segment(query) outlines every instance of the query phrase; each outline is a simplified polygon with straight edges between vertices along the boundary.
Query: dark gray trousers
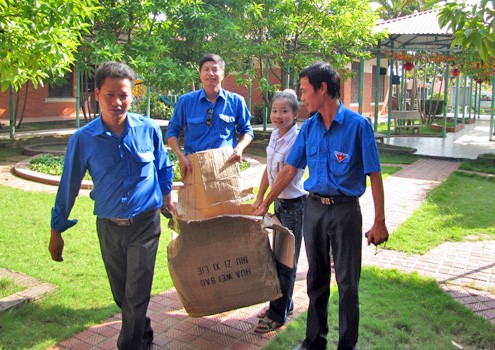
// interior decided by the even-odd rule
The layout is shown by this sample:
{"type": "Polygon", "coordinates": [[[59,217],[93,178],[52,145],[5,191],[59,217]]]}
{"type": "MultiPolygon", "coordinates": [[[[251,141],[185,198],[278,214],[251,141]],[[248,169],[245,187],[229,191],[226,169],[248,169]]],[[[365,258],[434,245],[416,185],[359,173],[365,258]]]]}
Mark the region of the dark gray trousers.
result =
{"type": "Polygon", "coordinates": [[[309,303],[305,344],[309,349],[326,350],[328,329],[328,307],[330,292],[331,262],[330,255],[334,258],[335,275],[339,293],[339,337],[338,350],[353,349],[358,340],[359,314],[358,288],[361,270],[362,250],[362,217],[358,199],[348,202],[329,205],[324,205],[318,200],[308,197],[305,204],[303,231],[309,266],[307,278],[307,288],[309,299],[309,303]]]}
{"type": "Polygon", "coordinates": [[[160,221],[160,213],[158,209],[151,215],[141,222],[133,223],[129,226],[119,226],[107,219],[97,218],[97,228],[102,256],[115,302],[122,309],[122,328],[117,343],[118,348],[122,350],[136,350],[141,348],[143,340],[152,339],[153,333],[149,319],[146,315],[150,297],[157,251],[161,232],[160,221]]]}

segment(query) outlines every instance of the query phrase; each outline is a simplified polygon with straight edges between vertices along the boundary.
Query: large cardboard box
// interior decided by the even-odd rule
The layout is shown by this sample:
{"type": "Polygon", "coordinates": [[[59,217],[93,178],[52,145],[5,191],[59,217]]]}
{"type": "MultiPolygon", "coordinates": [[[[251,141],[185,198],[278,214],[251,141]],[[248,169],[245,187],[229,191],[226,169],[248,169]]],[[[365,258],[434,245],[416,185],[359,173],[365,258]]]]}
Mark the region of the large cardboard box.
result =
{"type": "Polygon", "coordinates": [[[179,216],[189,219],[202,219],[225,214],[242,214],[239,205],[254,197],[252,187],[244,188],[241,177],[239,165],[237,162],[229,162],[228,160],[233,151],[232,147],[224,147],[195,153],[187,156],[193,170],[183,181],[183,185],[178,191],[178,206],[179,216]]]}
{"type": "Polygon", "coordinates": [[[169,271],[181,301],[187,313],[193,317],[198,317],[215,314],[280,298],[281,294],[273,253],[269,238],[272,229],[278,231],[276,236],[283,237],[272,241],[285,241],[283,251],[288,249],[290,257],[283,253],[278,257],[289,264],[293,259],[294,235],[274,218],[253,216],[250,204],[242,203],[250,196],[240,183],[240,171],[237,163],[228,163],[227,159],[232,154],[232,149],[215,149],[187,156],[193,167],[194,179],[187,180],[183,193],[179,189],[178,217],[174,217],[170,224],[176,234],[168,246],[169,271]],[[288,241],[289,247],[285,248],[288,241]]]}

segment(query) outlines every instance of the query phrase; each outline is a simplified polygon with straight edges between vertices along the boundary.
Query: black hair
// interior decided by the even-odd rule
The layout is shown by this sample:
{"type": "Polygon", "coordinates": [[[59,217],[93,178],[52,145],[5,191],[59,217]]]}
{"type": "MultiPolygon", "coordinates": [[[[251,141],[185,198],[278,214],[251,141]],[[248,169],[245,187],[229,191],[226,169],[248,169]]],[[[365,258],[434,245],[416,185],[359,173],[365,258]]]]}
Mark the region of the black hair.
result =
{"type": "Polygon", "coordinates": [[[299,79],[306,77],[315,90],[320,88],[323,82],[327,84],[327,91],[330,96],[335,99],[340,98],[340,77],[336,70],[328,63],[323,62],[319,61],[312,64],[306,67],[301,71],[299,75],[299,79]]]}
{"type": "Polygon", "coordinates": [[[284,98],[289,100],[291,106],[293,110],[297,112],[299,109],[299,103],[297,97],[297,95],[294,90],[289,89],[285,89],[285,90],[277,92],[273,97],[271,100],[272,105],[274,101],[284,98]]]}
{"type": "Polygon", "coordinates": [[[223,72],[225,69],[225,63],[223,59],[218,55],[217,54],[209,53],[211,54],[207,54],[202,57],[199,62],[199,70],[201,71],[203,64],[207,62],[213,62],[217,63],[220,67],[223,72]]]}
{"type": "Polygon", "coordinates": [[[109,61],[100,65],[96,71],[95,76],[95,80],[96,88],[101,89],[102,86],[106,78],[119,79],[127,79],[133,84],[136,78],[136,74],[127,64],[119,62],[109,61]]]}

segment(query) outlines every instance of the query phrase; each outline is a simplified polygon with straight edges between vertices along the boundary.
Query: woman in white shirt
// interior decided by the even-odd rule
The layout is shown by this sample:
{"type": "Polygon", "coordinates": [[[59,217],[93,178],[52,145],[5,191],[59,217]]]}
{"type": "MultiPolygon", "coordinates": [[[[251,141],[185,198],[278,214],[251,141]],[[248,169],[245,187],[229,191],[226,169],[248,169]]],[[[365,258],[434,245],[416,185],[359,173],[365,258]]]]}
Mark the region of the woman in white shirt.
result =
{"type": "MultiPolygon", "coordinates": [[[[270,302],[268,309],[264,310],[259,314],[260,320],[255,329],[256,333],[267,333],[280,327],[286,322],[294,307],[292,296],[295,280],[302,238],[303,206],[307,194],[303,187],[304,170],[300,169],[293,181],[280,193],[274,204],[275,214],[282,224],[293,232],[295,239],[294,267],[290,268],[276,260],[276,265],[282,293],[282,297],[270,302]]],[[[281,92],[276,93],[272,100],[270,116],[271,122],[275,128],[272,133],[269,144],[266,149],[267,153],[267,165],[260,184],[257,198],[253,206],[256,210],[262,202],[269,186],[272,186],[284,164],[298,133],[296,121],[299,107],[296,93],[292,90],[288,89],[281,92]]]]}

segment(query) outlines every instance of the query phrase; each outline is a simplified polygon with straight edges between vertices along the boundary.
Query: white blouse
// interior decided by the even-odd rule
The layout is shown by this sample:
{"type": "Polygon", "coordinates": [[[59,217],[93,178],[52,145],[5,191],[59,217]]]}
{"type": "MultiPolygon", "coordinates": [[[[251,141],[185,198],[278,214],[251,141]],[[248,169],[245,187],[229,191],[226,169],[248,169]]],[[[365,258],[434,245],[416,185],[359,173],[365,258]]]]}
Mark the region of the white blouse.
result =
{"type": "MultiPolygon", "coordinates": [[[[278,128],[272,131],[269,143],[266,149],[267,155],[267,173],[270,187],[272,187],[278,175],[285,163],[285,161],[295,141],[298,134],[297,124],[295,124],[286,134],[281,137],[278,128]]],[[[308,193],[303,189],[303,183],[304,169],[298,169],[296,176],[293,180],[280,194],[278,198],[283,199],[288,199],[297,198],[308,193]]]]}

